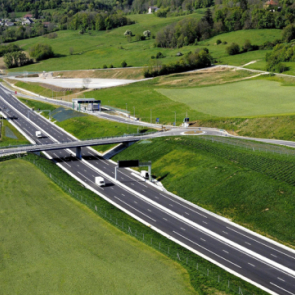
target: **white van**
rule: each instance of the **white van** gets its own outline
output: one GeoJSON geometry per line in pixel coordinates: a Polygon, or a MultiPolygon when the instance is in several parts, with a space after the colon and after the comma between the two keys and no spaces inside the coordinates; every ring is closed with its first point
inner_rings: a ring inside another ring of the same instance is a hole
{"type": "Polygon", "coordinates": [[[95,177],[95,184],[101,187],[104,186],[105,186],[105,182],[103,177],[97,176],[99,177],[95,177]]]}
{"type": "Polygon", "coordinates": [[[140,175],[141,173],[141,177],[145,178],[143,179],[148,179],[149,177],[149,175],[147,171],[143,170],[142,169],[140,175]]]}
{"type": "Polygon", "coordinates": [[[41,131],[36,131],[35,135],[36,133],[36,137],[41,138],[42,136],[42,135],[41,131]]]}

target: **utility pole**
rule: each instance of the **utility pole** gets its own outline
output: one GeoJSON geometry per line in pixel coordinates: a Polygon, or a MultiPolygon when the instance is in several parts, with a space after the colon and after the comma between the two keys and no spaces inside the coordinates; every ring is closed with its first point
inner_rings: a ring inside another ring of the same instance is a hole
{"type": "Polygon", "coordinates": [[[134,113],[134,120],[135,118],[135,107],[133,105],[134,113]]]}
{"type": "Polygon", "coordinates": [[[150,109],[150,118],[151,122],[149,123],[152,123],[152,109],[150,109]]]}
{"type": "Polygon", "coordinates": [[[175,115],[175,121],[174,122],[176,127],[176,111],[174,111],[175,115]]]}

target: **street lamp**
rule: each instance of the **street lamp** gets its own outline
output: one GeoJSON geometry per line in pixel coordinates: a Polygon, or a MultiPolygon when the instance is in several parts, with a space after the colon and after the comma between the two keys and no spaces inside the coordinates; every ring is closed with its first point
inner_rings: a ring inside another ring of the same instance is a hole
{"type": "Polygon", "coordinates": [[[152,124],[152,109],[150,109],[150,118],[152,124]]]}
{"type": "Polygon", "coordinates": [[[174,120],[175,125],[173,126],[176,126],[176,111],[174,111],[175,115],[175,122],[174,120]]]}
{"type": "Polygon", "coordinates": [[[127,108],[127,102],[126,105],[126,111],[128,111],[127,108]]]}

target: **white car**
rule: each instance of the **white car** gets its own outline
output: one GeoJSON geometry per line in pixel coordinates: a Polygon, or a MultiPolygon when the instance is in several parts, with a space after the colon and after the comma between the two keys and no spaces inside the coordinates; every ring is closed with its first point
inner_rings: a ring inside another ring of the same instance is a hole
{"type": "Polygon", "coordinates": [[[104,186],[105,186],[105,182],[103,177],[97,176],[99,177],[95,177],[95,184],[101,187],[104,186]]]}

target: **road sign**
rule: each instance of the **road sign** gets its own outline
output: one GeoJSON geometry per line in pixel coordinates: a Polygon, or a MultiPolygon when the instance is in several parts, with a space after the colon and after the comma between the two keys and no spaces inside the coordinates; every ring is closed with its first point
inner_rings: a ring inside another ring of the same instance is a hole
{"type": "Polygon", "coordinates": [[[17,91],[15,91],[15,96],[17,93],[17,91]]]}
{"type": "Polygon", "coordinates": [[[161,118],[156,118],[156,122],[159,123],[160,119],[161,118]]]}
{"type": "Polygon", "coordinates": [[[182,122],[188,123],[189,122],[189,118],[188,117],[184,118],[184,121],[182,122]]]}
{"type": "Polygon", "coordinates": [[[124,161],[120,160],[122,161],[118,161],[118,166],[119,168],[134,167],[138,167],[139,165],[139,160],[122,160],[124,161]]]}

